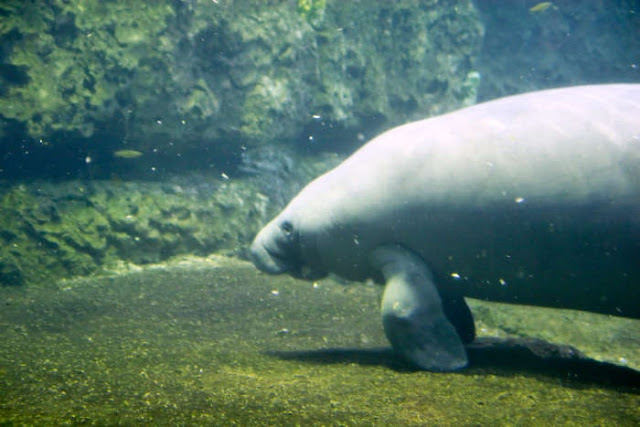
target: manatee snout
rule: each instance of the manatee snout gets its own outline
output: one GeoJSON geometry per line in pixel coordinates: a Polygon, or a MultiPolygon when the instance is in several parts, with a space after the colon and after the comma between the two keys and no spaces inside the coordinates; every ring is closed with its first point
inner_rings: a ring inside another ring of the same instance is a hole
{"type": "Polygon", "coordinates": [[[279,255],[278,248],[272,248],[268,245],[274,241],[268,239],[269,226],[267,226],[258,233],[251,245],[250,252],[250,259],[257,268],[264,272],[271,274],[281,274],[287,272],[289,269],[285,259],[279,255]]]}
{"type": "Polygon", "coordinates": [[[327,276],[328,272],[319,264],[317,258],[313,264],[304,261],[298,235],[293,233],[287,222],[278,221],[274,220],[263,228],[255,238],[250,248],[250,257],[255,266],[262,271],[271,274],[281,274],[286,273],[296,278],[308,280],[316,280],[327,276]]]}

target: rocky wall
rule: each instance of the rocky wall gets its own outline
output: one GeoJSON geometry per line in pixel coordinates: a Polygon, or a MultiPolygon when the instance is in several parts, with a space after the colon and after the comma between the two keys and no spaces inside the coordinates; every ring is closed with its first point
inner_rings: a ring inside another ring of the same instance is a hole
{"type": "MultiPolygon", "coordinates": [[[[158,168],[177,170],[192,168],[207,170],[236,162],[244,149],[280,142],[288,145],[333,144],[333,148],[373,125],[389,126],[474,102],[479,81],[474,64],[482,36],[482,25],[470,0],[406,0],[390,2],[345,2],[334,0],[211,1],[207,0],[137,2],[88,0],[10,0],[0,3],[0,78],[1,178],[28,175],[69,177],[80,174],[88,157],[97,175],[107,177],[119,164],[112,154],[123,149],[139,151],[158,168]]],[[[153,177],[150,169],[134,162],[118,175],[153,177]]]]}

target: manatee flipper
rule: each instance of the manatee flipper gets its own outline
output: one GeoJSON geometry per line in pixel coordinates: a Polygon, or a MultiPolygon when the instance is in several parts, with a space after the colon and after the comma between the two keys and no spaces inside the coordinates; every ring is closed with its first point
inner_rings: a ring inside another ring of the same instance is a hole
{"type": "MultiPolygon", "coordinates": [[[[475,337],[475,325],[472,313],[463,296],[458,290],[438,287],[444,313],[447,318],[455,328],[459,336],[464,344],[468,344],[474,341],[475,337]]],[[[436,283],[441,283],[445,280],[439,280],[437,276],[435,279],[436,283]]]]}
{"type": "Polygon", "coordinates": [[[467,355],[462,341],[455,328],[446,316],[439,293],[434,283],[432,274],[419,256],[400,246],[382,246],[373,251],[371,258],[372,265],[381,271],[386,281],[381,307],[384,331],[395,351],[422,369],[437,371],[450,371],[465,367],[468,363],[467,355]]]}

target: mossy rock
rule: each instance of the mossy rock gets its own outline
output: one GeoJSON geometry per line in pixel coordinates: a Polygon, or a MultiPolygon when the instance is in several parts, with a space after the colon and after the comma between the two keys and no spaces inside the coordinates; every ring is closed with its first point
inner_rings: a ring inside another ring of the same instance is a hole
{"type": "Polygon", "coordinates": [[[67,182],[54,184],[43,182],[6,186],[0,197],[0,270],[0,285],[43,285],[64,277],[82,276],[100,272],[119,263],[147,264],[163,261],[177,255],[188,254],[205,255],[215,251],[240,255],[261,224],[266,221],[270,212],[266,197],[256,197],[256,184],[250,181],[217,182],[211,178],[198,185],[184,180],[172,183],[67,182]]]}
{"type": "MultiPolygon", "coordinates": [[[[25,138],[38,142],[31,149],[60,153],[65,145],[81,159],[87,156],[106,170],[113,163],[110,153],[123,148],[140,150],[158,166],[171,167],[177,158],[192,157],[200,168],[223,164],[246,148],[285,142],[295,147],[312,140],[316,143],[359,143],[353,136],[362,131],[377,132],[381,123],[388,126],[474,102],[474,82],[466,80],[472,70],[483,31],[472,3],[468,0],[388,3],[373,2],[347,3],[335,0],[214,2],[203,0],[188,2],[159,1],[132,5],[125,1],[53,1],[49,3],[13,0],[0,5],[3,15],[0,36],[6,47],[6,61],[0,104],[2,119],[24,133],[6,141],[5,149],[13,156],[23,155],[16,141],[25,138]]],[[[51,156],[23,156],[24,163],[42,161],[51,156]]],[[[146,162],[128,163],[130,169],[148,170],[146,162]]],[[[59,167],[84,168],[81,162],[59,167]]]]}

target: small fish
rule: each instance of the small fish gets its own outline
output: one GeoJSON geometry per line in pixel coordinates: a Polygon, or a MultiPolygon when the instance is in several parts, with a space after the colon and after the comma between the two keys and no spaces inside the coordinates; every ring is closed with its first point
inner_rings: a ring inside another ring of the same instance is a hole
{"type": "Polygon", "coordinates": [[[551,2],[540,2],[534,6],[529,9],[530,14],[531,13],[536,13],[543,12],[548,9],[550,8],[557,9],[557,7],[551,2]]]}
{"type": "Polygon", "coordinates": [[[118,150],[113,152],[113,156],[115,157],[129,159],[137,158],[143,155],[144,154],[140,151],[128,149],[124,149],[122,150],[118,150]]]}

